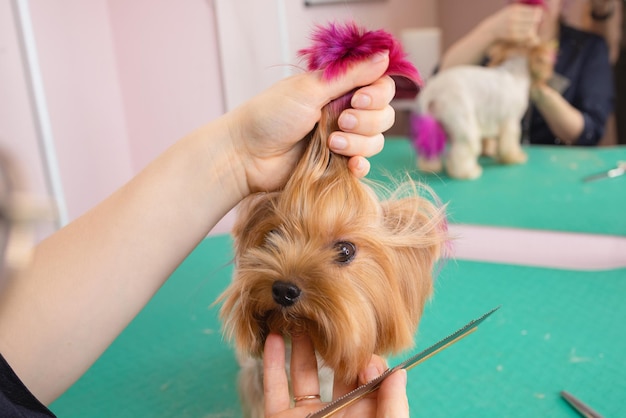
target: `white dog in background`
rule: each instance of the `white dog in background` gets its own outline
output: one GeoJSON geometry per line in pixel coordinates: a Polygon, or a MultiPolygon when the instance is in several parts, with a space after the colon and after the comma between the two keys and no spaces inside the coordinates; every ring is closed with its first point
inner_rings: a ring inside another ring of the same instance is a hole
{"type": "Polygon", "coordinates": [[[521,121],[527,109],[531,82],[544,81],[551,77],[554,63],[554,45],[541,45],[530,47],[503,43],[495,46],[491,52],[491,68],[469,65],[455,67],[442,71],[429,79],[417,98],[417,108],[411,119],[412,140],[418,154],[418,168],[423,171],[439,172],[444,168],[450,177],[462,179],[475,179],[483,173],[477,159],[483,153],[493,156],[500,162],[506,164],[524,163],[528,158],[521,147],[521,121]],[[484,144],[494,149],[483,149],[484,144]]]}

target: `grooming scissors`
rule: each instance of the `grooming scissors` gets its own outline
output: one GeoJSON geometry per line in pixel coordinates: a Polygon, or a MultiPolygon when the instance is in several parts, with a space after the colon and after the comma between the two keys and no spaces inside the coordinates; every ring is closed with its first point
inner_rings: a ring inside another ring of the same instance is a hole
{"type": "Polygon", "coordinates": [[[564,400],[566,400],[572,408],[574,408],[582,417],[589,418],[602,418],[602,416],[587,405],[569,393],[565,391],[561,391],[560,393],[564,400]]]}
{"type": "Polygon", "coordinates": [[[612,178],[620,176],[626,174],[626,161],[619,161],[616,167],[611,169],[607,171],[596,174],[591,175],[583,178],[583,182],[589,182],[603,179],[608,178],[612,178]]]}
{"type": "Polygon", "coordinates": [[[377,390],[385,379],[394,372],[400,369],[404,369],[408,370],[438,353],[476,330],[478,325],[500,308],[496,307],[483,315],[477,319],[473,320],[452,334],[419,353],[411,357],[392,368],[388,369],[376,378],[328,404],[316,412],[308,415],[307,418],[325,418],[352,404],[367,395],[377,390]]]}

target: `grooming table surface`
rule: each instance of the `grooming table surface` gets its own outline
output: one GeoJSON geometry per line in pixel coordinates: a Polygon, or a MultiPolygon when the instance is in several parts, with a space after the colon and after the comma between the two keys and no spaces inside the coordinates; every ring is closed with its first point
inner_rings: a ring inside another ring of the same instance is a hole
{"type": "Polygon", "coordinates": [[[506,166],[495,164],[492,159],[482,158],[483,174],[479,179],[470,181],[452,179],[444,174],[436,175],[416,172],[416,156],[407,138],[389,138],[381,153],[371,159],[372,167],[371,178],[383,181],[387,172],[395,178],[407,172],[429,185],[444,203],[448,203],[449,218],[453,223],[616,235],[626,235],[626,176],[585,183],[581,181],[584,177],[614,168],[618,161],[626,161],[626,146],[605,148],[542,146],[525,147],[529,157],[527,164],[506,166]]]}
{"type": "MultiPolygon", "coordinates": [[[[578,417],[559,397],[559,390],[569,391],[608,417],[626,416],[626,379],[626,337],[624,333],[626,282],[626,270],[582,272],[449,260],[443,267],[436,283],[436,294],[425,310],[414,352],[423,349],[496,306],[502,307],[471,335],[409,371],[409,395],[412,417],[578,417]]],[[[232,256],[230,236],[220,235],[205,239],[180,267],[154,298],[80,381],[50,407],[62,418],[83,417],[177,417],[237,417],[241,415],[235,383],[238,368],[232,349],[222,340],[216,307],[209,306],[229,282],[232,269],[229,263],[232,256]]],[[[389,360],[394,365],[404,356],[389,360]]]]}

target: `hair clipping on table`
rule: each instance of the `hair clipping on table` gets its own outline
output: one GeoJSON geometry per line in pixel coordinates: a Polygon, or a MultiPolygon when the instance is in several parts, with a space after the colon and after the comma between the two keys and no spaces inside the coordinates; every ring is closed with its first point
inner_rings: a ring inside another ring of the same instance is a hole
{"type": "Polygon", "coordinates": [[[309,71],[323,70],[323,79],[331,80],[343,75],[352,64],[363,60],[379,52],[389,51],[389,66],[385,74],[391,76],[396,84],[396,98],[415,98],[423,83],[418,71],[412,63],[408,61],[407,56],[400,43],[393,35],[383,30],[369,31],[359,26],[355,22],[331,23],[327,26],[316,26],[311,38],[312,46],[299,50],[298,55],[307,60],[307,67],[309,71]]]}

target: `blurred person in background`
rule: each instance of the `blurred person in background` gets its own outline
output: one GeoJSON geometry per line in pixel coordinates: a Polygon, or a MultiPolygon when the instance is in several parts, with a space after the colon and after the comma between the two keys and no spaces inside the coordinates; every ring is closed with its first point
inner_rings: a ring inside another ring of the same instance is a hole
{"type": "Polygon", "coordinates": [[[568,0],[520,1],[506,5],[482,21],[467,34],[452,45],[442,56],[440,70],[459,65],[486,65],[489,49],[499,41],[515,42],[532,45],[541,42],[551,42],[559,48],[554,51],[554,76],[546,83],[532,83],[530,91],[530,105],[522,123],[522,141],[534,144],[565,145],[597,145],[603,136],[607,119],[613,109],[614,87],[608,47],[604,38],[596,34],[571,27],[562,22],[561,15],[568,5],[568,0]]]}

